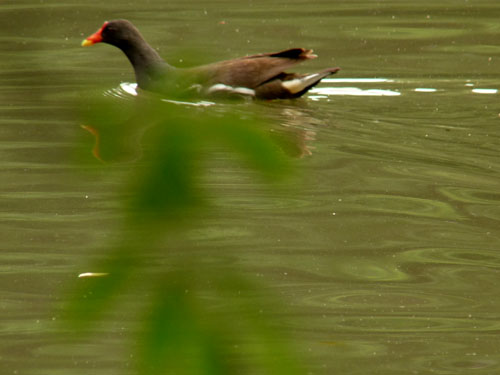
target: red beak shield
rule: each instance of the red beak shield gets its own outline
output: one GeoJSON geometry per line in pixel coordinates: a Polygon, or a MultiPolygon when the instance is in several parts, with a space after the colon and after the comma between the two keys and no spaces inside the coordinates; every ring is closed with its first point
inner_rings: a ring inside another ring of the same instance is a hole
{"type": "Polygon", "coordinates": [[[83,41],[81,45],[85,47],[86,46],[90,46],[92,45],[103,41],[102,34],[103,29],[106,27],[107,23],[106,21],[101,28],[96,32],[88,37],[84,40],[83,41]]]}

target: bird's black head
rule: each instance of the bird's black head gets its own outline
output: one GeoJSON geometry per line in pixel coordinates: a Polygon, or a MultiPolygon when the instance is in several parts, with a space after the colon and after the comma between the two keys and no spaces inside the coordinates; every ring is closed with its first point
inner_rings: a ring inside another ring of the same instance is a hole
{"type": "Polygon", "coordinates": [[[110,21],[106,21],[98,31],[88,37],[82,42],[82,46],[89,46],[101,42],[113,45],[119,48],[125,48],[135,41],[143,39],[140,33],[134,25],[129,20],[114,20],[110,21]]]}

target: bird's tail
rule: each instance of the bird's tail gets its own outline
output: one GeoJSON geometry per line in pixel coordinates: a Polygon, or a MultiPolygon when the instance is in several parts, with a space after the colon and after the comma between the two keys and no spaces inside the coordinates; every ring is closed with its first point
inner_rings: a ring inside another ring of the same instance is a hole
{"type": "Polygon", "coordinates": [[[340,70],[340,68],[337,67],[333,68],[329,68],[319,72],[297,76],[291,79],[283,81],[282,85],[295,97],[298,97],[302,95],[317,84],[324,78],[330,75],[334,74],[340,70]]]}

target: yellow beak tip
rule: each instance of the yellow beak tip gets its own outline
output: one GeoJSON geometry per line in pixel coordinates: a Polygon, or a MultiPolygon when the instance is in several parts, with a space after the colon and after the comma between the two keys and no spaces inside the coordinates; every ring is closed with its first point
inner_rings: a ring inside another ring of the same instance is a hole
{"type": "Polygon", "coordinates": [[[92,40],[86,39],[82,41],[81,46],[83,47],[90,46],[94,44],[94,42],[90,41],[92,40]]]}

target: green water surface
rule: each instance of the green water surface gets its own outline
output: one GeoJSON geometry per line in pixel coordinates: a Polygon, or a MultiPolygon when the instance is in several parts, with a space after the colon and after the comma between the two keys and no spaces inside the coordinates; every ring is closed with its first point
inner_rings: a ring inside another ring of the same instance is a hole
{"type": "Polygon", "coordinates": [[[222,151],[211,163],[205,186],[214,199],[215,210],[207,212],[202,223],[188,230],[186,248],[215,270],[237,267],[268,285],[262,293],[274,293],[284,298],[275,323],[294,337],[296,350],[306,357],[309,374],[500,374],[500,296],[496,288],[500,280],[500,57],[500,4],[496,1],[293,1],[106,1],[6,1],[0,7],[0,373],[4,374],[131,374],[133,358],[131,331],[137,322],[121,310],[110,323],[99,327],[98,334],[72,343],[64,336],[56,335],[64,287],[85,272],[98,247],[115,236],[120,219],[120,181],[109,177],[109,168],[124,172],[129,167],[121,164],[105,169],[92,156],[93,138],[83,130],[72,109],[75,98],[96,88],[118,89],[121,82],[133,82],[134,76],[126,58],[116,49],[102,45],[80,48],[81,39],[98,29],[105,19],[129,18],[168,62],[180,66],[296,47],[313,48],[319,57],[297,68],[301,73],[339,65],[343,70],[298,101],[246,104],[301,140],[293,158],[298,171],[285,189],[277,190],[255,181],[251,172],[237,165],[222,151]],[[76,162],[78,151],[88,156],[83,167],[76,162]]]}

